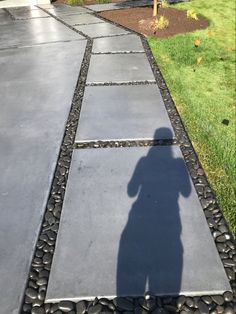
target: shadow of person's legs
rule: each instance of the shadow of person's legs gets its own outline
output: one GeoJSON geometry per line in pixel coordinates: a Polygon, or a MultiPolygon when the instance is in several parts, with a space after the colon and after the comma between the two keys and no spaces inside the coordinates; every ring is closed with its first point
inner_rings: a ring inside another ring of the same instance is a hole
{"type": "Polygon", "coordinates": [[[137,197],[133,204],[129,214],[127,223],[122,233],[119,248],[117,270],[117,296],[140,296],[149,291],[157,295],[178,295],[181,287],[181,282],[183,262],[183,249],[181,241],[181,224],[178,200],[180,193],[185,196],[188,196],[191,190],[189,180],[186,176],[183,181],[183,172],[184,164],[182,159],[173,157],[171,146],[151,147],[146,156],[141,158],[136,166],[134,173],[128,185],[128,193],[129,197],[137,197]]]}

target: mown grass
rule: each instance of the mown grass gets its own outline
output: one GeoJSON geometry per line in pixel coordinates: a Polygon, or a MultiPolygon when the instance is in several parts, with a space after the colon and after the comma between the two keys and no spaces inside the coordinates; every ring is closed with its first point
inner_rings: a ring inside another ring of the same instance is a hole
{"type": "Polygon", "coordinates": [[[235,130],[235,0],[214,0],[192,0],[191,2],[174,5],[175,8],[187,10],[192,9],[209,20],[210,24],[209,29],[178,35],[167,39],[161,40],[150,38],[148,40],[153,53],[159,65],[191,139],[205,170],[211,185],[214,189],[221,207],[233,233],[236,239],[236,190],[235,145],[236,141],[235,130]],[[200,39],[200,45],[196,48],[194,44],[195,39],[200,39]],[[228,126],[221,122],[225,119],[229,121],[228,126]],[[197,65],[197,58],[201,58],[201,62],[197,65]]]}

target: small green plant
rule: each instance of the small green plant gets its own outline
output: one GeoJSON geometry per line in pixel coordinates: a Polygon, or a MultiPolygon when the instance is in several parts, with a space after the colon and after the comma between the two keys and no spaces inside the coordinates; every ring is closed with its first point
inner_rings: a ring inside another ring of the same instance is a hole
{"type": "Polygon", "coordinates": [[[198,18],[196,12],[193,10],[187,10],[187,18],[192,19],[198,20],[198,18]]]}
{"type": "Polygon", "coordinates": [[[104,4],[109,3],[112,1],[110,0],[97,0],[95,1],[99,4],[104,4]]]}
{"type": "Polygon", "coordinates": [[[161,8],[168,8],[169,7],[169,3],[165,0],[161,1],[161,5],[160,3],[161,8]]]}
{"type": "Polygon", "coordinates": [[[68,0],[66,1],[68,5],[74,6],[79,5],[83,5],[84,3],[84,1],[82,0],[68,0]]]}
{"type": "Polygon", "coordinates": [[[157,21],[157,29],[161,29],[160,30],[167,28],[169,25],[169,20],[163,16],[160,16],[158,20],[157,21]]]}
{"type": "Polygon", "coordinates": [[[160,18],[153,18],[153,19],[149,24],[149,28],[153,31],[154,35],[158,29],[161,30],[167,28],[169,24],[169,20],[163,16],[158,17],[160,18]]]}

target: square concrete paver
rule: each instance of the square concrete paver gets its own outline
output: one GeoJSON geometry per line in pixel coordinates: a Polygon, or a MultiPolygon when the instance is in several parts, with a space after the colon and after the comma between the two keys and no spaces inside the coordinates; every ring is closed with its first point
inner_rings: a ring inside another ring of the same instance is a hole
{"type": "Polygon", "coordinates": [[[38,44],[70,40],[76,40],[85,39],[85,38],[67,27],[58,21],[51,17],[49,18],[37,19],[33,19],[18,21],[12,21],[1,26],[0,31],[0,44],[1,48],[16,47],[28,46],[38,44]]]}
{"type": "Polygon", "coordinates": [[[54,302],[65,299],[72,300],[87,299],[104,296],[110,298],[117,296],[141,296],[148,290],[157,295],[174,295],[178,294],[191,295],[217,294],[230,289],[229,283],[209,229],[202,209],[192,183],[188,174],[180,151],[177,146],[93,149],[74,150],[73,156],[53,261],[46,298],[47,302],[54,302]]]}
{"type": "Polygon", "coordinates": [[[129,32],[121,28],[116,26],[109,23],[103,22],[105,23],[101,23],[95,26],[93,25],[85,25],[75,26],[75,28],[92,38],[107,36],[121,35],[125,34],[129,34],[129,32]]]}
{"type": "Polygon", "coordinates": [[[96,17],[91,14],[80,14],[78,15],[66,15],[62,17],[63,21],[70,25],[78,25],[89,24],[104,23],[104,21],[96,17]]]}
{"type": "Polygon", "coordinates": [[[34,7],[33,6],[31,10],[31,7],[20,7],[16,8],[9,8],[8,11],[13,15],[15,19],[27,19],[36,18],[49,17],[49,14],[46,13],[42,10],[34,7]]]}
{"type": "Polygon", "coordinates": [[[144,47],[143,49],[142,43],[139,37],[135,35],[128,35],[126,36],[110,37],[93,39],[95,40],[94,41],[92,51],[94,53],[106,53],[113,52],[111,53],[128,52],[144,52],[144,47]]]}
{"type": "Polygon", "coordinates": [[[47,201],[54,172],[66,124],[86,45],[86,41],[47,44],[25,48],[4,50],[0,51],[0,68],[4,75],[0,75],[1,112],[0,117],[0,201],[0,292],[0,314],[8,314],[19,313],[30,266],[47,201]]]}
{"type": "Polygon", "coordinates": [[[138,86],[98,86],[86,87],[76,138],[76,142],[103,140],[115,140],[172,139],[174,134],[160,93],[156,85],[144,85],[138,86]],[[158,127],[159,131],[155,132],[158,127]]]}
{"type": "Polygon", "coordinates": [[[143,81],[156,82],[154,77],[150,66],[147,58],[145,54],[109,54],[107,55],[92,55],[90,62],[87,79],[87,83],[105,83],[114,82],[118,83],[127,82],[134,82],[143,81]]]}

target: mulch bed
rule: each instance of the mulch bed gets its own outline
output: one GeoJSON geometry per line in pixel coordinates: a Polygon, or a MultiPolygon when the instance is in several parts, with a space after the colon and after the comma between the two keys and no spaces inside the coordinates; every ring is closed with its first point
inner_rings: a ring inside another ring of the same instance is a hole
{"type": "Polygon", "coordinates": [[[199,29],[204,29],[209,26],[209,22],[204,18],[199,16],[197,20],[192,19],[187,17],[186,11],[178,10],[170,7],[166,8],[159,8],[158,14],[159,18],[162,15],[169,20],[169,26],[162,30],[157,30],[155,34],[153,30],[147,27],[148,22],[152,20],[152,8],[148,7],[141,7],[137,8],[134,8],[106,11],[99,13],[100,16],[126,27],[134,31],[142,34],[146,36],[151,36],[161,38],[166,38],[181,33],[192,32],[199,29]],[[141,20],[144,23],[140,23],[141,20]]]}

